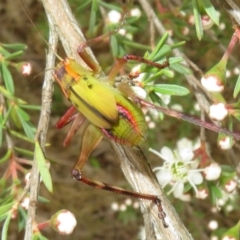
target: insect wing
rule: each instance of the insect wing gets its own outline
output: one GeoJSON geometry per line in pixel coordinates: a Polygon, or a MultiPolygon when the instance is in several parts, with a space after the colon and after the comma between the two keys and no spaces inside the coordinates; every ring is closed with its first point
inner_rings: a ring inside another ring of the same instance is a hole
{"type": "MultiPolygon", "coordinates": [[[[114,94],[116,94],[116,90],[105,82],[97,80],[94,76],[88,75],[84,75],[76,82],[79,82],[71,87],[71,88],[75,93],[79,95],[79,99],[80,98],[91,107],[91,110],[98,114],[111,123],[112,122],[116,122],[118,119],[118,111],[116,103],[114,94]]],[[[91,119],[88,120],[91,122],[91,119]]]]}

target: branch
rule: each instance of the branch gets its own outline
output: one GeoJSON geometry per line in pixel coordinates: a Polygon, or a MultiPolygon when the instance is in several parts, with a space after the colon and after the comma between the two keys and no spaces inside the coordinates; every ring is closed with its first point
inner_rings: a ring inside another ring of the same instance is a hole
{"type": "MultiPolygon", "coordinates": [[[[52,49],[56,48],[58,40],[57,36],[54,31],[53,24],[49,18],[49,26],[50,30],[49,39],[49,44],[53,47],[49,49],[46,61],[46,69],[42,91],[42,106],[37,131],[35,138],[36,140],[40,140],[40,144],[43,152],[45,152],[44,148],[46,140],[47,133],[51,110],[51,105],[53,89],[53,72],[55,64],[55,51],[52,49]]],[[[36,222],[35,220],[39,190],[39,171],[37,165],[37,157],[35,152],[31,174],[30,189],[30,201],[26,225],[25,237],[24,240],[28,240],[32,239],[32,236],[36,222]]]]}
{"type": "Polygon", "coordinates": [[[240,24],[240,8],[235,2],[237,1],[229,0],[217,0],[218,4],[222,6],[226,11],[229,15],[232,20],[239,26],[240,24]]]}
{"type": "MultiPolygon", "coordinates": [[[[121,167],[127,179],[134,189],[135,191],[145,193],[157,195],[161,198],[164,210],[167,216],[166,219],[169,226],[168,228],[164,228],[161,221],[157,215],[157,207],[153,205],[153,203],[149,201],[140,201],[141,209],[143,213],[146,229],[146,235],[148,239],[156,239],[156,233],[166,240],[176,239],[192,239],[192,238],[186,229],[160,187],[155,176],[152,172],[145,157],[142,152],[138,147],[132,148],[124,146],[111,142],[111,144],[116,153],[121,163],[121,167]]],[[[76,20],[73,16],[66,0],[42,0],[47,15],[55,27],[55,31],[60,39],[68,57],[74,58],[78,62],[83,65],[85,63],[78,57],[77,50],[79,44],[85,41],[83,34],[80,29],[76,20]]],[[[95,59],[90,49],[88,49],[89,53],[95,59]]]]}

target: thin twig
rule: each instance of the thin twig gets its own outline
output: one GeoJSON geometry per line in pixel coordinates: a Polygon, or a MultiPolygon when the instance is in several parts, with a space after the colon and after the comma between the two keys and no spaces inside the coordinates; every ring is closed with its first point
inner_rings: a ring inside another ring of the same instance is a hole
{"type": "MultiPolygon", "coordinates": [[[[46,140],[46,135],[47,133],[51,110],[51,105],[53,89],[53,82],[52,78],[53,74],[53,70],[55,65],[55,54],[54,49],[56,49],[58,38],[54,30],[54,26],[49,18],[49,43],[52,47],[49,50],[46,61],[46,69],[48,69],[45,74],[43,86],[42,91],[42,107],[36,135],[35,139],[40,141],[40,145],[44,153],[44,148],[46,140]]],[[[26,228],[24,240],[31,240],[34,228],[35,222],[37,205],[39,190],[39,171],[37,165],[37,161],[36,154],[35,152],[31,174],[30,191],[30,202],[29,206],[28,213],[26,228]]]]}

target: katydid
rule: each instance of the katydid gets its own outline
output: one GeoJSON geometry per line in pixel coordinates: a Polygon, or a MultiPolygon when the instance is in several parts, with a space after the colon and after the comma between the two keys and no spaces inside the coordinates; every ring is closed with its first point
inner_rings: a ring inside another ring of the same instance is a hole
{"type": "MultiPolygon", "coordinates": [[[[205,122],[195,117],[186,115],[179,112],[157,106],[135,95],[127,83],[120,83],[118,89],[113,87],[114,81],[120,69],[128,60],[133,60],[148,64],[158,68],[163,68],[168,66],[168,61],[162,64],[156,63],[140,57],[131,55],[127,55],[116,63],[108,75],[108,81],[103,80],[96,78],[100,68],[94,66],[94,63],[90,61],[88,56],[86,61],[91,70],[87,70],[72,59],[68,58],[61,62],[56,68],[54,76],[56,80],[60,85],[65,95],[71,102],[73,106],[68,111],[60,120],[56,126],[61,128],[73,120],[71,128],[65,140],[64,145],[67,145],[79,127],[83,128],[83,136],[81,140],[81,152],[78,161],[74,167],[72,174],[77,180],[92,186],[142,199],[147,199],[153,201],[158,207],[158,214],[166,228],[165,214],[162,208],[160,199],[157,196],[132,192],[89,179],[82,175],[83,168],[90,154],[104,136],[118,143],[131,146],[135,146],[139,145],[145,140],[147,128],[144,115],[139,105],[150,107],[176,118],[182,119],[217,132],[221,132],[225,134],[230,135],[237,139],[240,139],[240,134],[216,126],[210,123],[205,122]],[[74,113],[78,110],[78,114],[74,113]]],[[[87,41],[78,48],[78,53],[85,61],[86,57],[85,47],[100,40],[107,35],[105,35],[94,40],[87,41]]]]}

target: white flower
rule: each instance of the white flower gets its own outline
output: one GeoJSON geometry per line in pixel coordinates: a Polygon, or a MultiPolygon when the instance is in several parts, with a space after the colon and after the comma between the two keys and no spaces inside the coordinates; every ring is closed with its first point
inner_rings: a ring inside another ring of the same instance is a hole
{"type": "Polygon", "coordinates": [[[226,191],[230,193],[234,191],[235,190],[237,186],[237,182],[234,180],[229,180],[225,185],[224,187],[226,191]]]}
{"type": "Polygon", "coordinates": [[[66,210],[62,210],[58,215],[56,219],[57,223],[57,229],[60,234],[67,235],[71,234],[75,228],[77,224],[76,218],[75,217],[70,211],[66,210]]]}
{"type": "Polygon", "coordinates": [[[228,115],[228,111],[227,108],[226,108],[224,103],[216,103],[218,104],[214,104],[210,106],[209,113],[209,117],[215,120],[221,121],[228,115]]]}
{"type": "Polygon", "coordinates": [[[230,137],[226,137],[222,138],[221,140],[219,140],[218,144],[221,149],[224,150],[228,150],[232,148],[232,142],[230,137]]]}
{"type": "Polygon", "coordinates": [[[167,147],[163,147],[160,152],[154,151],[156,150],[150,149],[151,153],[152,152],[163,159],[164,163],[162,167],[158,167],[152,170],[157,171],[156,175],[159,182],[163,188],[169,184],[174,185],[171,189],[168,194],[172,192],[175,197],[184,199],[183,193],[184,189],[184,184],[188,182],[193,188],[197,195],[197,189],[196,185],[202,184],[203,178],[200,172],[202,169],[197,169],[198,165],[198,161],[193,161],[192,159],[194,155],[193,150],[185,148],[178,151],[172,152],[172,150],[167,147]]]}
{"type": "Polygon", "coordinates": [[[22,65],[21,71],[22,75],[26,76],[30,75],[32,71],[32,67],[30,63],[26,62],[26,63],[22,65]]]}
{"type": "Polygon", "coordinates": [[[108,18],[111,23],[119,23],[121,19],[121,15],[118,11],[114,10],[111,10],[108,14],[108,18]]]}
{"type": "Polygon", "coordinates": [[[209,181],[216,180],[220,177],[221,172],[221,168],[219,164],[214,162],[212,163],[207,167],[205,167],[203,172],[205,179],[209,181]]]}
{"type": "Polygon", "coordinates": [[[224,87],[220,81],[214,76],[207,76],[206,78],[204,77],[201,78],[201,82],[203,86],[207,91],[212,92],[222,92],[224,89],[224,87]]]}
{"type": "Polygon", "coordinates": [[[26,197],[22,200],[21,205],[24,209],[28,210],[30,199],[29,197],[26,197]]]}
{"type": "Polygon", "coordinates": [[[203,199],[207,198],[209,193],[208,194],[208,190],[203,188],[204,189],[198,190],[197,196],[195,196],[199,199],[203,199]]]}

